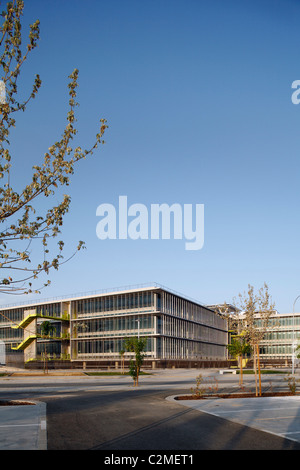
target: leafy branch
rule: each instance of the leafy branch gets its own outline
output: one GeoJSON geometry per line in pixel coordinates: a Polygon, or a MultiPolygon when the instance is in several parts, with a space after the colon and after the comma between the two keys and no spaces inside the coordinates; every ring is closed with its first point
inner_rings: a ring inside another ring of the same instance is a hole
{"type": "MultiPolygon", "coordinates": [[[[54,254],[50,254],[49,242],[60,234],[64,218],[70,209],[71,199],[67,194],[61,195],[58,203],[42,210],[40,205],[52,196],[59,197],[58,191],[69,185],[77,163],[94,153],[99,144],[104,144],[103,136],[107,127],[105,119],[100,119],[100,126],[93,143],[87,150],[72,144],[77,134],[75,109],[78,105],[77,99],[78,77],[79,73],[76,68],[69,76],[68,89],[69,100],[65,126],[60,139],[50,146],[45,154],[41,164],[34,165],[31,177],[19,192],[11,186],[10,177],[14,168],[19,168],[20,164],[11,154],[9,137],[11,129],[16,125],[14,114],[20,110],[24,111],[31,100],[35,98],[42,83],[39,75],[36,75],[30,95],[22,102],[17,101],[17,80],[21,72],[21,67],[38,44],[40,21],[36,21],[31,25],[25,52],[22,52],[21,18],[23,14],[24,2],[20,0],[15,0],[6,4],[6,10],[1,13],[3,20],[0,30],[0,68],[2,72],[0,103],[0,265],[1,272],[0,283],[0,293],[23,294],[33,292],[33,282],[44,272],[47,276],[51,269],[57,269],[72,258],[80,250],[84,247],[84,242],[79,241],[75,251],[65,259],[63,255],[64,242],[59,240],[54,254]],[[41,254],[37,254],[36,243],[41,249],[41,254]],[[34,261],[34,256],[39,259],[34,261]]],[[[39,288],[49,285],[49,281],[39,288]]]]}

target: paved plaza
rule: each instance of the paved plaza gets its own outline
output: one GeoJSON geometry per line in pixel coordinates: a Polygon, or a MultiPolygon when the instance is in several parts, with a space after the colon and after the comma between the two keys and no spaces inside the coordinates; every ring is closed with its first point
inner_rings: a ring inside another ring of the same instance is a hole
{"type": "MultiPolygon", "coordinates": [[[[300,443],[300,396],[278,397],[236,398],[227,399],[217,398],[198,400],[175,400],[178,390],[186,390],[186,395],[190,393],[190,387],[195,386],[195,380],[199,372],[205,376],[207,384],[213,385],[218,381],[220,391],[238,391],[238,376],[230,375],[221,375],[215,370],[200,371],[196,369],[156,370],[147,375],[141,376],[139,390],[161,390],[165,392],[166,401],[172,402],[178,406],[179,411],[185,408],[191,408],[202,413],[208,414],[300,443]]],[[[76,375],[70,375],[66,372],[54,372],[47,375],[32,373],[25,374],[19,371],[5,377],[0,377],[0,399],[16,400],[21,399],[31,400],[37,404],[33,406],[0,406],[0,449],[47,449],[47,410],[43,398],[55,394],[59,397],[71,392],[114,391],[134,391],[131,377],[125,376],[88,376],[83,373],[76,375]]],[[[263,389],[270,389],[270,381],[273,390],[287,390],[284,374],[270,376],[263,376],[263,389]]],[[[245,386],[253,389],[254,377],[245,375],[245,386]]]]}
{"type": "MultiPolygon", "coordinates": [[[[234,422],[270,433],[299,442],[300,442],[300,396],[291,396],[287,397],[268,397],[224,399],[220,398],[216,399],[188,400],[177,401],[178,404],[198,410],[205,413],[223,418],[234,422]]],[[[174,397],[168,397],[169,400],[174,400],[174,397]]]]}

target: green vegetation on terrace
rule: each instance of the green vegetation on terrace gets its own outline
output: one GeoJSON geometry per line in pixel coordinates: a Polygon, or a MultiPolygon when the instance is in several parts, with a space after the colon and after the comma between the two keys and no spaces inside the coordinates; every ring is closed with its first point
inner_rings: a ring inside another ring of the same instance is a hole
{"type": "Polygon", "coordinates": [[[27,347],[36,339],[37,339],[37,335],[31,335],[22,341],[19,345],[15,347],[11,347],[12,350],[23,350],[27,347]]]}
{"type": "Polygon", "coordinates": [[[64,321],[69,321],[69,319],[65,317],[61,317],[46,315],[44,315],[40,313],[34,313],[30,314],[25,318],[17,325],[14,325],[11,327],[15,329],[20,328],[24,328],[28,326],[33,320],[39,318],[43,318],[51,320],[64,321]]]}

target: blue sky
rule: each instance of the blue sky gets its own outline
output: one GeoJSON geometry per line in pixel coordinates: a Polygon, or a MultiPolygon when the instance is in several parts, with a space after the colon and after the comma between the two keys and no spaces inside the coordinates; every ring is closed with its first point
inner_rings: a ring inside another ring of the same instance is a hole
{"type": "MultiPolygon", "coordinates": [[[[300,226],[299,213],[300,191],[300,107],[291,103],[292,81],[300,79],[299,28],[300,3],[292,0],[228,1],[206,0],[131,0],[89,1],[77,0],[51,1],[25,0],[24,26],[38,18],[41,23],[41,41],[23,69],[20,91],[25,95],[36,73],[41,75],[42,87],[36,99],[19,118],[11,140],[18,168],[13,178],[20,184],[63,130],[67,108],[67,78],[74,68],[79,68],[78,142],[88,148],[98,128],[99,118],[107,119],[109,127],[105,136],[106,143],[90,158],[80,164],[68,192],[72,198],[71,210],[65,220],[62,236],[66,244],[66,254],[71,253],[79,240],[85,240],[87,249],[50,276],[51,286],[41,293],[41,298],[86,292],[119,286],[156,282],[206,303],[230,301],[250,283],[258,289],[267,282],[278,311],[291,312],[294,299],[300,294],[300,226]],[[154,203],[205,204],[205,246],[200,251],[185,251],[184,240],[99,240],[96,236],[96,209],[102,202],[117,205],[120,194],[128,196],[128,204],[139,203],[149,206],[154,203]]],[[[22,299],[2,296],[1,303],[18,302],[22,299]]]]}

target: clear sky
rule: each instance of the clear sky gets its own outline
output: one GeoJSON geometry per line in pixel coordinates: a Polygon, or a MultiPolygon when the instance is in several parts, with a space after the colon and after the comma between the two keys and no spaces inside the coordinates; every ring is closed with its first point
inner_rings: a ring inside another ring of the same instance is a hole
{"type": "MultiPolygon", "coordinates": [[[[19,165],[14,177],[16,182],[22,182],[63,131],[67,109],[67,78],[74,68],[79,68],[78,116],[79,144],[88,148],[98,128],[99,118],[107,119],[109,127],[105,136],[106,143],[92,157],[81,163],[69,189],[72,200],[71,210],[65,220],[62,236],[66,244],[66,254],[71,253],[79,240],[85,240],[87,249],[50,276],[51,286],[41,292],[40,298],[80,293],[120,286],[156,282],[205,303],[230,302],[251,283],[257,289],[267,282],[278,310],[282,313],[292,311],[293,301],[300,293],[300,106],[292,103],[292,82],[300,79],[300,3],[295,0],[101,0],[54,0],[50,1],[25,0],[24,33],[27,24],[40,19],[41,41],[24,67],[19,89],[25,94],[37,72],[41,75],[42,87],[37,98],[17,120],[17,126],[11,138],[14,152],[19,165]],[[140,202],[150,208],[150,204],[205,204],[204,247],[197,251],[185,251],[184,240],[99,240],[96,235],[96,208],[103,203],[111,203],[117,208],[119,195],[127,195],[129,205],[140,202]]],[[[1,303],[20,302],[29,298],[1,296],[1,303]]]]}

